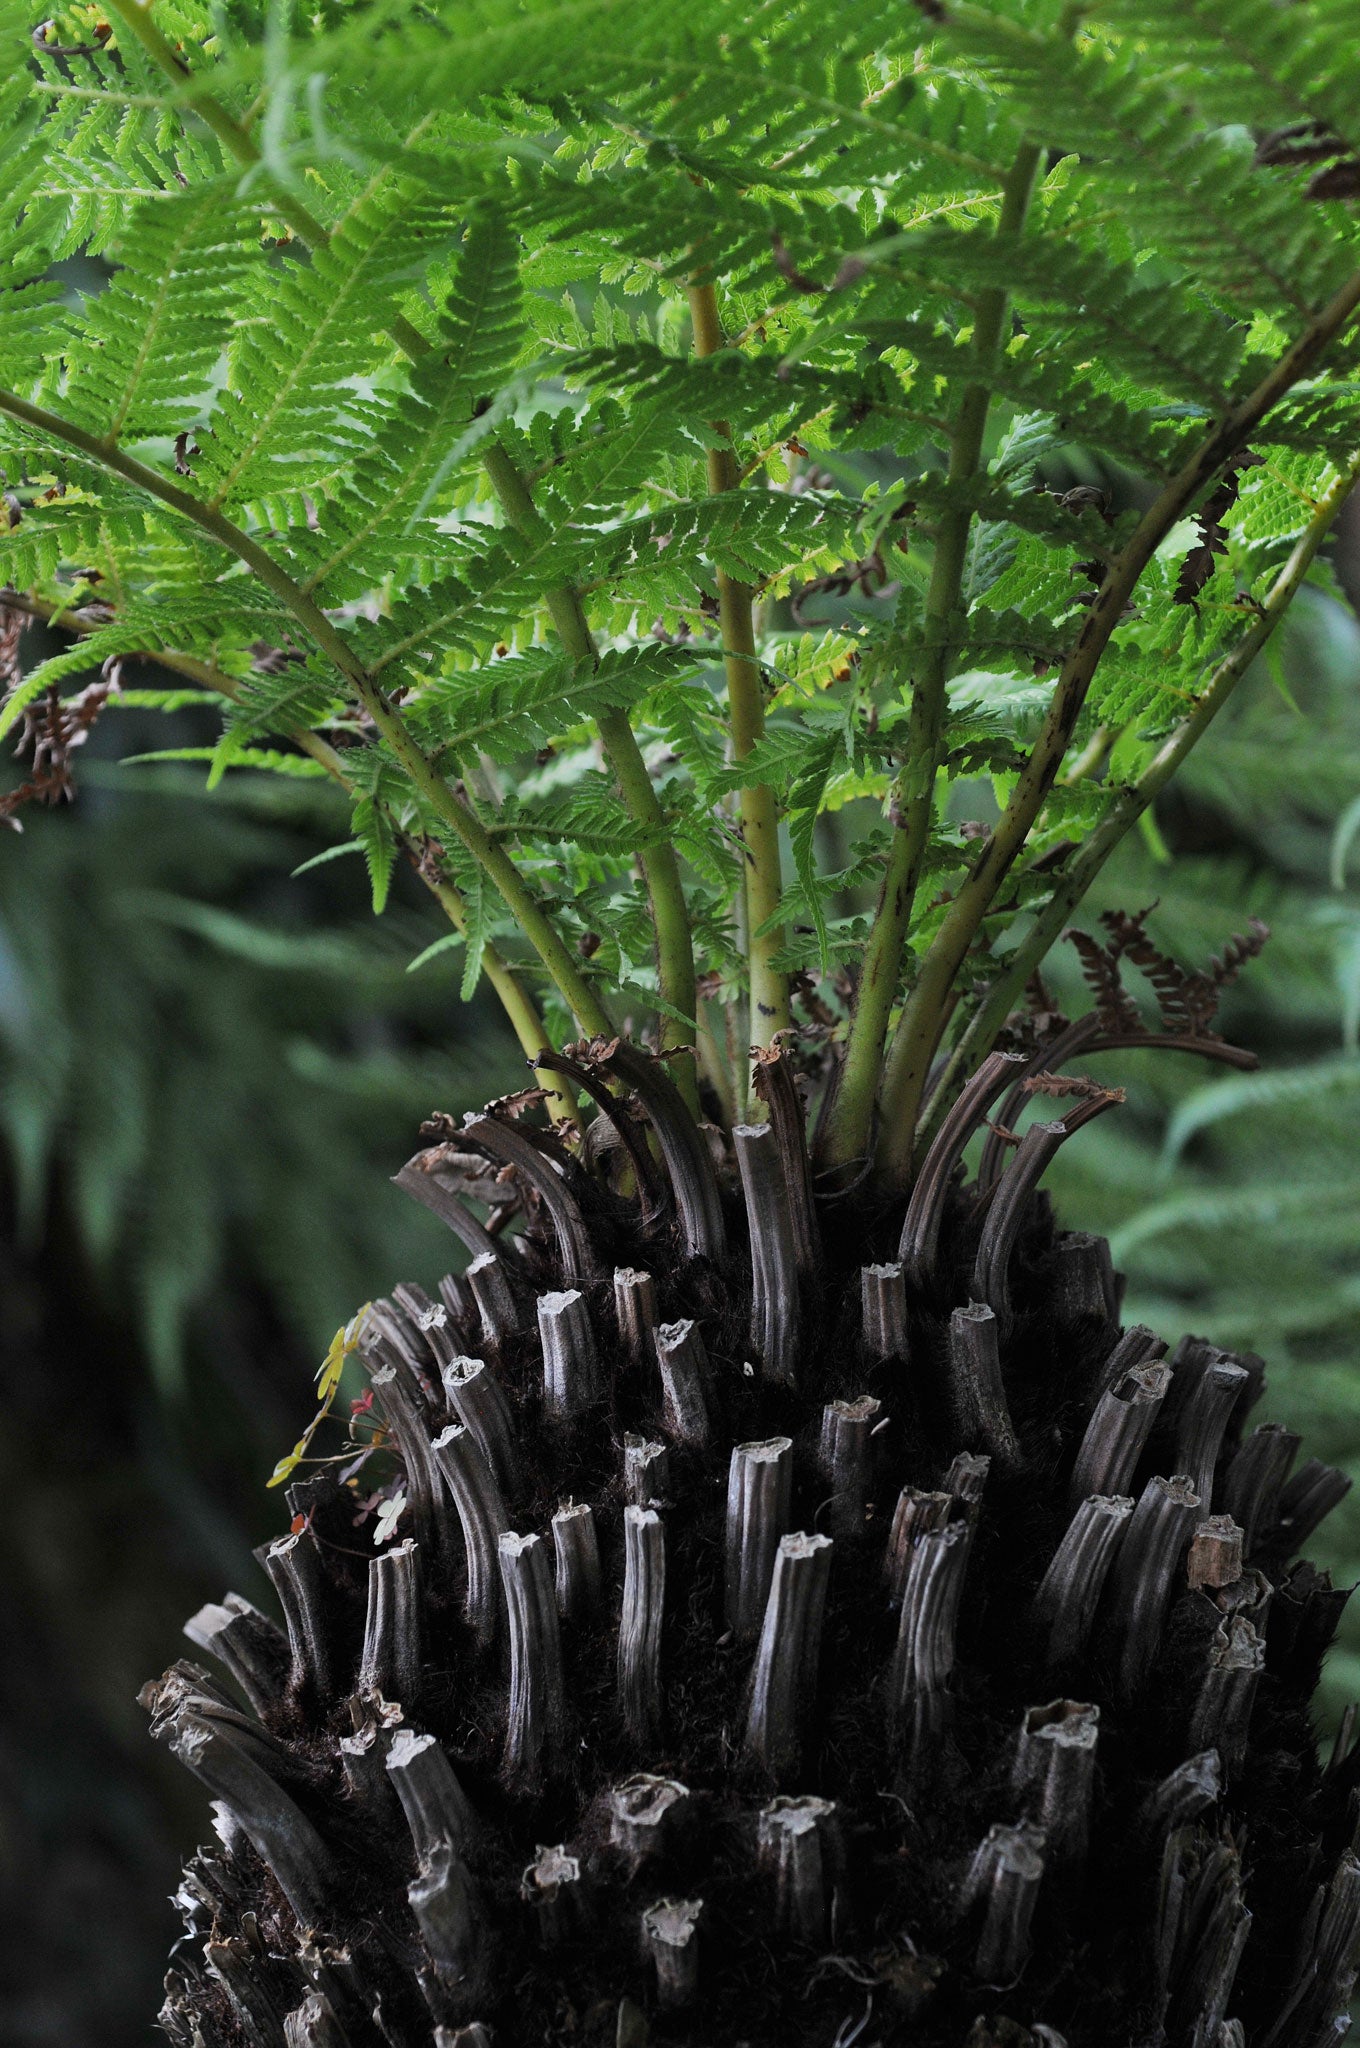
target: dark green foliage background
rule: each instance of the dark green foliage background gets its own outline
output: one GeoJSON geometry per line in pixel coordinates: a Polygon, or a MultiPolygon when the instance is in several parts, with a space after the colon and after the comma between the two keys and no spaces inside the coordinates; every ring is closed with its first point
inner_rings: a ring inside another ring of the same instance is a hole
{"type": "MultiPolygon", "coordinates": [[[[1085,905],[1079,922],[1092,927],[1101,909],[1159,903],[1151,928],[1179,960],[1202,963],[1253,912],[1271,925],[1273,938],[1224,1003],[1224,1034],[1258,1053],[1261,1072],[1239,1077],[1167,1054],[1107,1055],[1099,1076],[1128,1086],[1129,1103],[1061,1154],[1047,1182],[1068,1221],[1110,1233],[1117,1264],[1130,1275],[1124,1320],[1142,1320],[1173,1341],[1186,1330],[1264,1355],[1269,1389],[1256,1420],[1281,1420],[1305,1435],[1305,1450],[1360,1475],[1360,1394],[1356,1334],[1360,1318],[1360,862],[1352,840],[1344,887],[1334,886],[1339,826],[1360,790],[1360,625],[1344,606],[1311,593],[1287,625],[1272,678],[1258,669],[1158,809],[1158,850],[1146,839],[1126,842],[1085,905]]],[[[1344,1586],[1360,1582],[1360,1502],[1354,1493],[1322,1528],[1309,1553],[1344,1586]]],[[[1352,1610],[1327,1668],[1320,1700],[1327,1733],[1346,1702],[1360,1695],[1360,1610],[1352,1610]]],[[[1053,956],[1053,983],[1082,1008],[1070,947],[1053,956]]],[[[1353,502],[1337,565],[1345,572],[1356,550],[1353,502]]]]}
{"type": "MultiPolygon", "coordinates": [[[[204,1822],[201,1802],[181,1771],[148,1741],[136,1690],[168,1660],[185,1616],[230,1585],[256,1591],[251,1545],[277,1530],[282,1501],[263,1481],[312,1408],[312,1376],[335,1325],[403,1272],[438,1277],[447,1233],[388,1184],[431,1106],[461,1107],[523,1083],[523,1065],[496,1012],[456,1000],[462,961],[446,953],[413,975],[406,966],[434,936],[423,888],[402,874],[384,920],[373,919],[363,860],[347,855],[290,881],[290,869],[349,836],[346,810],[324,790],[247,776],[206,794],[199,770],[116,766],[151,738],[131,714],[106,721],[79,762],[80,798],[72,809],[26,812],[24,835],[0,834],[0,1380],[4,1388],[6,1503],[0,1534],[0,1630],[8,1667],[0,1733],[0,2041],[36,2048],[115,2048],[149,2039],[173,1920],[165,1898],[204,1822]]],[[[24,658],[44,651],[30,632],[24,658]]]]}
{"type": "MultiPolygon", "coordinates": [[[[347,836],[347,820],[325,791],[238,776],[209,796],[191,770],[116,766],[144,740],[127,716],[106,720],[83,761],[79,803],[0,839],[0,1133],[3,1143],[0,1353],[7,1441],[0,1629],[16,1650],[0,1767],[0,1873],[13,1894],[4,1919],[17,1964],[0,1999],[0,2038],[31,2048],[114,2048],[146,2039],[172,1919],[163,1899],[203,1821],[198,1792],[147,1740],[134,1691],[166,1659],[185,1614],[229,1585],[258,1591],[248,1546],[275,1527],[280,1506],[263,1481],[308,1412],[314,1368],[336,1323],[396,1277],[438,1278],[445,1234],[386,1185],[429,1107],[461,1108],[520,1081],[518,1054],[493,1011],[457,1004],[458,955],[405,971],[436,930],[410,877],[382,923],[372,920],[361,861],[344,856],[290,881],[289,870],[347,836]]],[[[1329,879],[1336,823],[1360,792],[1360,625],[1339,603],[1311,593],[1283,640],[1279,669],[1252,677],[1157,816],[1159,840],[1127,844],[1088,910],[1160,900],[1152,928],[1185,961],[1202,960],[1254,911],[1274,925],[1272,945],[1232,992],[1226,1029],[1262,1056],[1262,1074],[1244,1080],[1165,1053],[1107,1057],[1101,1076],[1128,1084],[1130,1102],[1067,1149],[1050,1181],[1069,1222],[1111,1231],[1130,1279],[1128,1311],[1174,1339],[1185,1328],[1262,1350],[1271,1365],[1267,1412],[1306,1432],[1309,1450],[1360,1471],[1360,1392],[1353,1347],[1360,1296],[1360,857],[1341,891],[1329,879]],[[1191,1115],[1204,1120],[1177,1151],[1168,1142],[1191,1115]]],[[[1315,1547],[1345,1584],[1360,1577],[1360,1508],[1346,1504],[1315,1547]]],[[[1360,1692],[1360,1613],[1330,1663],[1325,1714],[1360,1692]]],[[[1070,947],[1050,975],[1066,1002],[1084,1003],[1070,947]]],[[[1343,534],[1338,567],[1358,553],[1343,534]]]]}

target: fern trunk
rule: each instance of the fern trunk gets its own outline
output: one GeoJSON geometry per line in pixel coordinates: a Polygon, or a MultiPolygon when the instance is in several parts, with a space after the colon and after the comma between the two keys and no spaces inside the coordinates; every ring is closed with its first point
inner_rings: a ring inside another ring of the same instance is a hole
{"type": "Polygon", "coordinates": [[[463,2048],[548,2043],[1055,2048],[1319,2048],[1340,2039],[1360,1949],[1360,1752],[1318,1766],[1309,1704],[1344,1598],[1299,1553],[1347,1482],[1313,1461],[1293,1469],[1297,1438],[1249,1416],[1265,1385],[1261,1360],[1119,1324],[1120,1284],[1100,1239],[1057,1228],[1037,1179],[1082,1112],[1032,1133],[988,1185],[962,1184],[962,1146],[1020,1063],[995,1054],[937,1140],[908,1207],[813,1200],[798,1095],[784,1054],[761,1067],[770,1121],[738,1131],[719,1163],[660,1064],[621,1046],[581,1056],[603,1109],[580,1160],[498,1107],[433,1140],[404,1176],[477,1253],[467,1275],[398,1288],[367,1315],[359,1345],[407,1509],[376,1554],[333,1467],[289,1488],[294,1530],[261,1554],[282,1623],[233,1594],[188,1625],[231,1682],[184,1661],[144,1693],[154,1727],[214,1798],[218,1839],[189,1863],[162,2027],[179,2048],[463,2048]],[[522,1210],[520,1233],[489,1240],[463,1199],[495,1170],[522,1210]]]}

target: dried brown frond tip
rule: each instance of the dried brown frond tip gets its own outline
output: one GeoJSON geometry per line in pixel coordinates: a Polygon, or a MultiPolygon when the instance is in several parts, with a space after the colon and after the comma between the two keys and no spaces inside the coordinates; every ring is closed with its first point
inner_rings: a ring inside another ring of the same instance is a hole
{"type": "Polygon", "coordinates": [[[1260,954],[1271,935],[1270,927],[1260,918],[1254,916],[1249,919],[1247,933],[1232,935],[1221,954],[1210,963],[1210,977],[1216,987],[1222,989],[1234,980],[1248,961],[1260,954]]]}
{"type": "Polygon", "coordinates": [[[1246,933],[1233,936],[1205,971],[1186,969],[1153,942],[1146,928],[1155,903],[1137,913],[1115,910],[1102,913],[1101,921],[1109,937],[1104,945],[1091,935],[1073,929],[1065,935],[1078,952],[1083,976],[1094,998],[1102,1036],[1112,1040],[1154,1040],[1198,1049],[1221,1048],[1215,1055],[1242,1066],[1256,1064],[1251,1055],[1228,1046],[1214,1027],[1221,993],[1249,960],[1259,954],[1270,934],[1262,920],[1252,917],[1246,933]],[[1121,977],[1125,960],[1139,968],[1152,986],[1159,1010],[1159,1029],[1148,1028],[1121,977]]]}
{"type": "Polygon", "coordinates": [[[448,1112],[432,1111],[418,1127],[418,1136],[427,1144],[436,1144],[457,1139],[461,1133],[461,1125],[458,1119],[448,1112]]]}
{"type": "Polygon", "coordinates": [[[16,688],[22,679],[20,660],[20,641],[28,621],[26,614],[0,602],[0,683],[7,693],[16,688]]]}
{"type": "Polygon", "coordinates": [[[1111,1034],[1141,1031],[1142,1025],[1137,1008],[1122,983],[1119,970],[1119,949],[1114,946],[1106,947],[1090,934],[1074,929],[1064,934],[1077,952],[1083,976],[1094,1000],[1102,1029],[1111,1034]]]}
{"type": "Polygon", "coordinates": [[[531,1085],[499,1098],[487,1105],[483,1113],[517,1120],[523,1117],[528,1110],[538,1107],[544,1100],[546,1092],[541,1086],[531,1085]]]}
{"type": "MultiPolygon", "coordinates": [[[[0,795],[0,821],[20,830],[15,813],[30,801],[51,805],[74,799],[75,786],[69,757],[85,742],[112,694],[118,690],[122,663],[113,658],[105,663],[99,680],[72,697],[64,700],[54,684],[24,711],[14,751],[17,758],[31,757],[32,773],[19,787],[0,795]]],[[[9,630],[7,613],[5,632],[9,630]]]]}
{"type": "Polygon", "coordinates": [[[1147,934],[1145,921],[1150,911],[1133,915],[1118,910],[1102,913],[1103,922],[1120,954],[1142,969],[1153,988],[1166,1029],[1193,1035],[1209,1028],[1218,1005],[1215,988],[1208,975],[1185,969],[1169,955],[1161,951],[1147,934]]]}
{"type": "Polygon", "coordinates": [[[1071,1097],[1086,1100],[1104,1099],[1110,1097],[1124,1101],[1124,1091],[1107,1087],[1087,1075],[1071,1075],[1041,1071],[1026,1077],[1021,1084],[1026,1094],[1039,1094],[1055,1098],[1071,1097]]]}

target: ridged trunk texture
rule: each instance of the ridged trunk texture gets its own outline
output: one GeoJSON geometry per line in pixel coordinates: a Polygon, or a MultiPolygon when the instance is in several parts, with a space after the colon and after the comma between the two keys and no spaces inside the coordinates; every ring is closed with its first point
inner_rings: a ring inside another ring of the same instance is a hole
{"type": "Polygon", "coordinates": [[[439,1137],[405,1174],[476,1254],[471,1274],[374,1305],[360,1345],[410,1505],[381,1553],[330,1470],[289,1489],[297,1530],[262,1555],[281,1620],[232,1595],[188,1628],[230,1679],[182,1662],[144,1694],[154,1725],[216,1801],[218,1842],[190,1862],[162,2026],[180,2048],[520,2048],[1055,2044],[1079,2048],[1321,2048],[1341,2038],[1360,1945],[1360,1753],[1317,1764],[1308,1706],[1344,1597],[1297,1554],[1346,1481],[1315,1463],[1293,1470],[1297,1438],[1247,1419],[1264,1386],[1260,1360],[1119,1326],[1119,1286],[1100,1240],[1055,1230],[1036,1176],[1082,1112],[1023,1142],[988,1190],[959,1184],[961,1145],[1014,1070],[996,1055],[928,1160],[908,1213],[812,1199],[797,1094],[782,1055],[761,1073],[771,1119],[721,1146],[689,1120],[661,1065],[621,1046],[581,1054],[605,1107],[580,1160],[496,1108],[439,1137]],[[468,1188],[521,1206],[521,1234],[489,1239],[460,1200],[468,1188]]]}

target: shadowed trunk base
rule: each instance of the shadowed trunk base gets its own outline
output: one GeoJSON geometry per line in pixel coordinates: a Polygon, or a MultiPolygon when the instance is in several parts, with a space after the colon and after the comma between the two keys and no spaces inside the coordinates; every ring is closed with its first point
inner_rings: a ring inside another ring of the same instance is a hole
{"type": "Polygon", "coordinates": [[[1346,1485],[1274,1424],[1250,1430],[1262,1362],[1119,1326],[1119,1283],[1100,1240],[1055,1230],[1034,1166],[1069,1133],[1050,1123],[983,1192],[960,1182],[966,1119],[942,1134],[908,1214],[812,1200],[795,1088],[774,1076],[770,1138],[752,1128],[724,1160],[694,1127],[660,1063],[608,1045],[581,1050],[613,1102],[577,1160],[504,1108],[440,1129],[417,1161],[445,1208],[469,1193],[518,1202],[522,1227],[430,1297],[409,1283],[372,1309],[359,1344],[408,1506],[379,1553],[333,1465],[289,1488],[295,1535],[267,1555],[281,1621],[234,1594],[194,1618],[189,1634],[217,1668],[182,1662],[143,1694],[154,1725],[214,1800],[218,1841],[190,1862],[161,2026],[181,2048],[868,2048],[1320,2048],[1339,2040],[1360,1954],[1360,1752],[1317,1764],[1308,1707],[1344,1598],[1297,1553],[1346,1485]]]}

